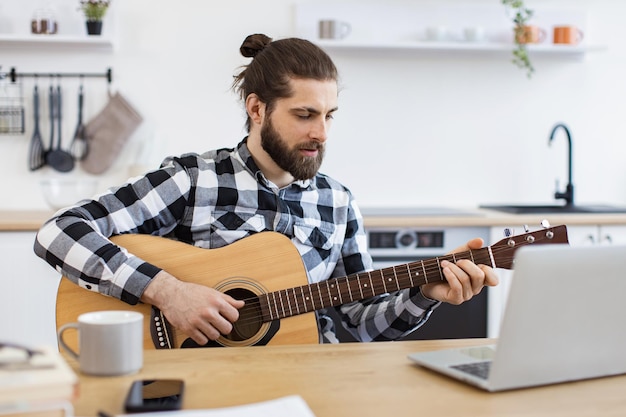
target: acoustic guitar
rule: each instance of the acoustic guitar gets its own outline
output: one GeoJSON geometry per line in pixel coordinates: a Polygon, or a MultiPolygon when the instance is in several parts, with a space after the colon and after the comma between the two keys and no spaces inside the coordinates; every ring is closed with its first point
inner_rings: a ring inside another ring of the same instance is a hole
{"type": "MultiPolygon", "coordinates": [[[[481,248],[333,279],[313,284],[308,284],[306,271],[298,251],[287,237],[276,232],[258,233],[222,248],[207,250],[161,237],[133,234],[115,236],[111,240],[135,255],[165,270],[179,279],[209,286],[246,302],[231,333],[223,336],[205,346],[244,346],[278,344],[318,343],[319,337],[314,311],[399,290],[445,280],[439,264],[444,260],[455,261],[467,259],[496,268],[512,269],[514,253],[519,248],[527,245],[568,243],[566,226],[557,226],[504,239],[493,245],[481,248]]],[[[133,310],[144,314],[144,348],[161,348],[200,347],[186,335],[171,326],[158,308],[147,304],[129,305],[117,299],[83,289],[64,277],[60,282],[56,305],[57,327],[69,322],[75,322],[81,313],[99,310],[133,310]]],[[[75,334],[68,334],[67,343],[76,347],[77,341],[70,338],[75,334]]]]}

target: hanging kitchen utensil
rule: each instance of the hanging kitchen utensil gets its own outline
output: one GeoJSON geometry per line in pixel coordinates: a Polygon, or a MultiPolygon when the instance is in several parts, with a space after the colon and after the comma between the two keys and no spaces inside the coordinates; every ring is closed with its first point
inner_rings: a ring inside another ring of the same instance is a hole
{"type": "Polygon", "coordinates": [[[56,98],[53,93],[54,114],[56,116],[58,139],[57,137],[56,147],[51,139],[51,148],[46,156],[46,161],[48,165],[60,172],[68,172],[72,170],[75,164],[71,154],[61,148],[62,140],[62,100],[61,87],[59,83],[57,86],[56,98]]]}
{"type": "Polygon", "coordinates": [[[69,149],[71,154],[76,161],[80,161],[85,158],[89,150],[89,145],[85,133],[85,127],[83,123],[83,102],[84,98],[82,81],[79,88],[78,105],[78,123],[69,149]]]}
{"type": "Polygon", "coordinates": [[[33,98],[34,128],[33,135],[29,147],[29,168],[32,172],[41,168],[45,165],[46,151],[43,144],[39,126],[40,114],[40,107],[38,86],[36,83],[34,87],[33,98]]]}
{"type": "Polygon", "coordinates": [[[22,84],[18,82],[10,82],[6,80],[4,74],[0,72],[0,135],[12,135],[25,133],[24,98],[22,92],[22,84]]]}
{"type": "Polygon", "coordinates": [[[56,113],[55,106],[56,100],[55,95],[54,88],[52,84],[52,79],[51,84],[49,88],[48,99],[48,106],[49,106],[48,110],[50,129],[50,136],[48,149],[46,151],[46,159],[49,152],[53,150],[55,142],[54,138],[55,130],[55,123],[56,113]]]}

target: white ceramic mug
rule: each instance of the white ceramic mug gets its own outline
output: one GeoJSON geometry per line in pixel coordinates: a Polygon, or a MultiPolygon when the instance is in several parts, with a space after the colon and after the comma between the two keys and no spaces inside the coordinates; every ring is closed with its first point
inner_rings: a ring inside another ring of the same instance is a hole
{"type": "Polygon", "coordinates": [[[58,335],[60,346],[78,361],[81,371],[86,374],[97,375],[123,375],[138,372],[143,364],[143,316],[140,312],[126,311],[97,311],[81,314],[78,318],[78,322],[65,324],[59,330],[58,335]],[[63,339],[64,332],[72,328],[78,330],[78,353],[69,347],[63,339]]]}
{"type": "Polygon", "coordinates": [[[351,33],[351,26],[349,23],[337,20],[319,20],[319,39],[343,39],[351,33]]]}
{"type": "Polygon", "coordinates": [[[426,39],[432,41],[442,42],[449,41],[451,37],[451,34],[448,28],[444,26],[433,26],[426,28],[426,39]]]}
{"type": "Polygon", "coordinates": [[[468,27],[464,28],[463,33],[465,41],[470,42],[483,42],[485,39],[485,31],[483,27],[479,26],[468,27]]]}

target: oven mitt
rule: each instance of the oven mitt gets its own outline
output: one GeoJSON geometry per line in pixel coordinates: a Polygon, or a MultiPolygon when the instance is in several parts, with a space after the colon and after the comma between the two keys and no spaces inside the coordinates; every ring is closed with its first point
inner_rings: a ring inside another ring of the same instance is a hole
{"type": "Polygon", "coordinates": [[[129,138],[142,122],[142,117],[128,102],[121,94],[115,93],[109,100],[104,109],[86,124],[85,131],[89,146],[89,152],[81,164],[82,168],[87,172],[93,174],[100,174],[109,169],[129,138]]]}

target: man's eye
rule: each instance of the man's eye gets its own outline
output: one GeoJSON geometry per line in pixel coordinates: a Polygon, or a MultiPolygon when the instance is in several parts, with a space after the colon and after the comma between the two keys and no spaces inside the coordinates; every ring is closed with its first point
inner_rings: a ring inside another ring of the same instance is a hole
{"type": "Polygon", "coordinates": [[[331,120],[334,119],[334,114],[328,114],[326,117],[327,120],[331,120]]]}
{"type": "Polygon", "coordinates": [[[311,115],[309,114],[300,114],[302,115],[298,115],[298,118],[305,120],[306,120],[310,119],[311,115]]]}

